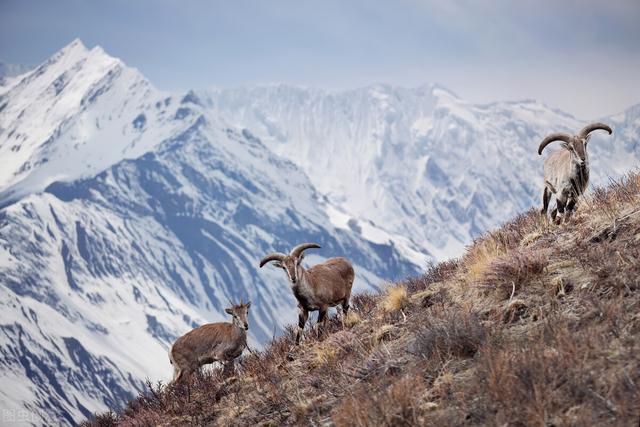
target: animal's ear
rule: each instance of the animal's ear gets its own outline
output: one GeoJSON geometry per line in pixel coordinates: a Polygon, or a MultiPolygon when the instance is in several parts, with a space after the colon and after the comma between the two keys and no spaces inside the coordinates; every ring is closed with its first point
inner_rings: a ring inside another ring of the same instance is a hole
{"type": "Polygon", "coordinates": [[[571,151],[571,148],[569,144],[565,142],[562,142],[561,145],[561,147],[567,150],[571,151]]]}
{"type": "Polygon", "coordinates": [[[297,262],[298,266],[302,261],[303,260],[305,255],[303,254],[302,254],[298,257],[297,262]]]}
{"type": "Polygon", "coordinates": [[[282,268],[283,266],[283,265],[280,261],[277,261],[273,262],[273,265],[278,268],[282,268]]]}
{"type": "Polygon", "coordinates": [[[591,137],[591,134],[589,134],[584,140],[584,144],[587,145],[591,137]]]}
{"type": "Polygon", "coordinates": [[[230,308],[226,308],[225,311],[228,314],[233,315],[233,310],[230,308]]]}
{"type": "Polygon", "coordinates": [[[248,301],[246,304],[246,308],[249,309],[251,305],[251,301],[248,301]]]}

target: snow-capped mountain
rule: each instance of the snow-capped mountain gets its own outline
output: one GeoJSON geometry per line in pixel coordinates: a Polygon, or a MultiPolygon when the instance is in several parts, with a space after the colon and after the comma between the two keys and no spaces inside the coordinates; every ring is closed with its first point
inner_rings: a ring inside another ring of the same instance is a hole
{"type": "Polygon", "coordinates": [[[11,83],[14,79],[16,77],[29,71],[31,67],[21,64],[12,64],[8,63],[0,62],[0,91],[2,86],[5,86],[11,83]]]}
{"type": "MultiPolygon", "coordinates": [[[[167,380],[172,373],[166,353],[173,339],[198,324],[223,319],[227,300],[252,299],[250,344],[256,347],[295,319],[294,301],[282,272],[271,268],[257,269],[258,260],[269,250],[285,250],[302,241],[317,241],[324,248],[309,252],[308,263],[341,254],[354,261],[357,273],[356,290],[365,290],[417,272],[426,260],[458,255],[474,235],[539,202],[542,159],[536,152],[538,142],[548,131],[579,129],[585,122],[533,101],[473,105],[437,85],[408,89],[379,85],[338,93],[281,85],[172,94],[156,90],[141,74],[97,47],[88,49],[77,39],[39,66],[0,85],[0,364],[0,404],[7,409],[27,409],[32,423],[74,423],[96,411],[116,407],[142,387],[144,378],[167,380]]],[[[639,165],[640,107],[636,106],[621,114],[604,119],[614,126],[614,137],[595,136],[589,146],[595,183],[639,165]]]]}
{"type": "MultiPolygon", "coordinates": [[[[318,190],[328,197],[330,214],[338,225],[346,223],[360,224],[364,237],[391,239],[413,260],[419,251],[424,257],[442,259],[458,255],[474,236],[540,202],[543,157],[537,156],[537,147],[543,136],[552,131],[578,131],[586,122],[534,101],[507,102],[479,105],[466,102],[444,88],[434,85],[410,89],[380,85],[337,93],[280,84],[247,88],[209,90],[198,93],[203,102],[230,122],[251,129],[270,149],[297,164],[307,173],[318,190]]],[[[638,106],[621,115],[603,119],[614,126],[614,137],[594,134],[590,147],[594,184],[603,183],[639,164],[640,150],[637,145],[639,122],[638,106]]]]}
{"type": "Polygon", "coordinates": [[[351,230],[334,227],[326,213],[325,199],[297,166],[271,152],[247,130],[230,127],[200,104],[193,94],[180,95],[160,94],[138,73],[96,48],[88,50],[77,40],[8,88],[2,96],[0,143],[3,164],[4,206],[0,211],[0,363],[3,379],[0,385],[0,403],[9,410],[27,409],[31,423],[75,423],[96,411],[119,406],[143,386],[144,378],[169,380],[172,372],[166,355],[172,340],[196,325],[222,319],[229,300],[252,299],[250,344],[257,347],[297,317],[294,300],[282,272],[268,267],[258,270],[259,259],[273,249],[284,251],[303,241],[317,241],[324,248],[309,252],[309,264],[333,255],[344,255],[353,260],[357,274],[355,286],[359,291],[379,287],[383,282],[418,272],[416,266],[399,255],[393,244],[369,242],[351,230]]]}
{"type": "Polygon", "coordinates": [[[171,98],[155,89],[137,70],[127,67],[120,60],[107,55],[98,45],[89,51],[79,40],[75,40],[32,71],[16,80],[0,92],[0,129],[2,141],[0,145],[0,204],[7,203],[44,188],[50,183],[57,180],[70,181],[82,176],[90,176],[125,158],[136,158],[184,128],[179,107],[169,106],[171,98]]]}

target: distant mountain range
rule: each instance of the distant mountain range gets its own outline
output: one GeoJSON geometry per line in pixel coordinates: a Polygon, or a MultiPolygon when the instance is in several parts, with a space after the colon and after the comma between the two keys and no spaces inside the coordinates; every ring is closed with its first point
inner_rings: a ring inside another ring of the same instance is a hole
{"type": "MultiPolygon", "coordinates": [[[[458,255],[474,236],[501,223],[515,214],[541,203],[542,158],[537,154],[538,143],[551,131],[577,131],[587,122],[535,101],[503,102],[481,105],[466,102],[438,84],[411,89],[378,85],[338,93],[284,85],[210,90],[195,93],[203,104],[231,123],[251,129],[271,150],[299,165],[337,211],[333,217],[336,224],[350,223],[357,226],[366,238],[385,240],[391,238],[411,260],[417,251],[426,259],[444,259],[458,255]]],[[[620,114],[600,119],[612,125],[616,131],[612,137],[594,134],[590,148],[594,184],[601,184],[639,164],[640,104],[620,114]]]]}
{"type": "MultiPolygon", "coordinates": [[[[256,266],[268,250],[284,251],[303,241],[319,242],[323,249],[309,252],[308,264],[336,255],[345,255],[356,263],[356,291],[370,290],[420,271],[428,261],[454,256],[479,233],[539,202],[542,157],[536,154],[537,143],[547,131],[578,129],[585,122],[533,101],[474,105],[437,86],[408,89],[379,85],[338,93],[283,85],[176,93],[158,91],[139,73],[97,47],[89,50],[77,39],[37,67],[1,83],[0,92],[0,359],[3,375],[0,398],[3,408],[30,410],[36,423],[49,418],[70,424],[108,407],[117,407],[143,387],[144,378],[168,380],[172,372],[166,354],[173,339],[199,323],[222,320],[229,300],[252,299],[251,345],[261,345],[295,318],[294,300],[282,272],[256,266]]],[[[595,137],[590,145],[594,180],[598,184],[639,164],[640,105],[606,119],[614,129],[613,137],[595,137]]]]}

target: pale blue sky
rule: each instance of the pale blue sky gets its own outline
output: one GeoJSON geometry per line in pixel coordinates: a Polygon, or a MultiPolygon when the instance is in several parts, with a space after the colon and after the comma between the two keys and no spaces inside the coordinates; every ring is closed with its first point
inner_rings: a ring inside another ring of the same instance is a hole
{"type": "Polygon", "coordinates": [[[357,87],[379,82],[410,86],[433,82],[444,85],[466,99],[477,102],[529,98],[537,99],[586,119],[614,113],[640,101],[640,0],[597,0],[493,0],[410,0],[378,1],[368,0],[274,1],[258,0],[206,1],[132,0],[98,1],[66,0],[52,1],[0,0],[0,62],[36,64],[78,36],[89,47],[99,44],[112,55],[141,70],[157,87],[168,90],[276,82],[285,82],[332,89],[357,87]]]}

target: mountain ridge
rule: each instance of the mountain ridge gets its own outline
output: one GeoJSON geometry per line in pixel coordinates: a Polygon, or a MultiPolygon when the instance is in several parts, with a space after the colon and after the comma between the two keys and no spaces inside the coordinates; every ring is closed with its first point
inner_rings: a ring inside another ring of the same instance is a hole
{"type": "MultiPolygon", "coordinates": [[[[319,190],[355,222],[374,223],[394,239],[403,236],[418,239],[403,246],[422,252],[422,262],[456,256],[473,237],[524,209],[539,203],[542,160],[536,153],[537,143],[550,131],[574,132],[585,124],[571,115],[532,101],[505,101],[488,104],[473,104],[463,100],[437,85],[427,85],[409,89],[383,85],[374,85],[352,90],[333,92],[280,84],[233,89],[217,89],[201,91],[198,97],[229,122],[252,129],[273,151],[291,160],[305,170],[319,190]],[[493,218],[483,206],[500,202],[506,208],[493,218]],[[484,163],[473,161],[483,157],[484,163]],[[496,198],[496,190],[503,193],[496,198]]],[[[606,118],[617,125],[621,116],[627,118],[619,132],[615,129],[611,142],[596,134],[592,145],[593,180],[597,185],[621,175],[640,158],[640,153],[632,147],[619,148],[631,143],[640,126],[637,111],[631,108],[623,113],[606,118]]]]}

